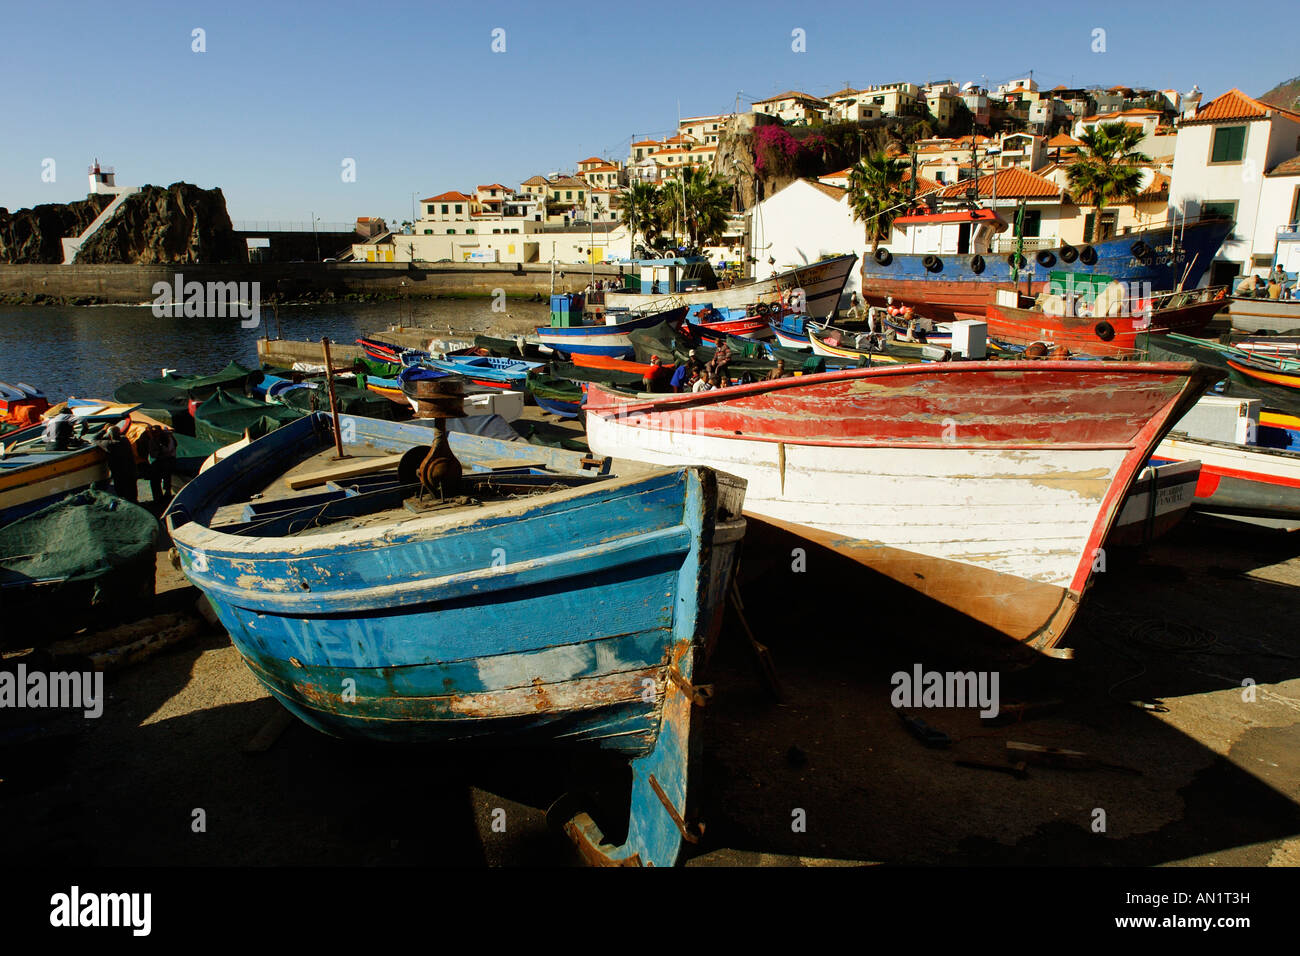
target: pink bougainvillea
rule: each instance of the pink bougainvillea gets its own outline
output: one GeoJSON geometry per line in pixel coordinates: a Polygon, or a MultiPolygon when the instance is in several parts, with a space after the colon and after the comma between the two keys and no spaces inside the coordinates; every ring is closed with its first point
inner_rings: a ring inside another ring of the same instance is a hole
{"type": "Polygon", "coordinates": [[[755,131],[755,169],[760,173],[775,173],[786,172],[792,168],[800,147],[798,143],[784,127],[774,125],[758,127],[755,131]]]}

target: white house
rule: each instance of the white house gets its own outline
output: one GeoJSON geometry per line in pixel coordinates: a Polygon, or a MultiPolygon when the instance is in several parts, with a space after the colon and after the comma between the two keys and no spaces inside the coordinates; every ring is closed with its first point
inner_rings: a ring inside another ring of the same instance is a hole
{"type": "Polygon", "coordinates": [[[1226,284],[1236,275],[1250,272],[1265,274],[1273,261],[1278,227],[1296,220],[1295,195],[1286,196],[1295,177],[1286,162],[1300,155],[1300,114],[1268,105],[1233,89],[1204,105],[1194,114],[1179,120],[1169,200],[1170,210],[1190,219],[1209,212],[1229,215],[1236,223],[1212,264],[1208,282],[1213,285],[1226,284]]]}
{"type": "MultiPolygon", "coordinates": [[[[845,189],[807,179],[798,179],[748,210],[750,242],[747,252],[758,261],[753,265],[755,277],[764,278],[802,265],[811,264],[826,256],[854,252],[861,258],[870,248],[864,223],[854,220],[845,189]]],[[[842,297],[842,306],[847,307],[850,292],[860,290],[860,269],[854,268],[850,272],[842,297]]]]}
{"type": "Polygon", "coordinates": [[[789,91],[766,99],[754,101],[751,108],[753,112],[777,117],[787,123],[810,123],[814,120],[825,120],[831,113],[830,104],[820,98],[798,91],[789,91]]]}

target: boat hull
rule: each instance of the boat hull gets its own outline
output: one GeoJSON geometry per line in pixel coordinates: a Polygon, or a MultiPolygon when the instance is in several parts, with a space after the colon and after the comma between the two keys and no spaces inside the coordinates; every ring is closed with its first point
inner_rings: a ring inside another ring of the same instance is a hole
{"type": "Polygon", "coordinates": [[[1152,457],[1153,463],[1196,460],[1202,464],[1195,491],[1194,508],[1199,511],[1252,518],[1300,521],[1300,453],[1273,449],[1266,449],[1218,441],[1171,436],[1161,442],[1152,457]]]}
{"type": "Polygon", "coordinates": [[[1192,507],[1201,464],[1195,460],[1151,465],[1142,470],[1125,500],[1115,524],[1107,540],[1108,545],[1119,547],[1139,547],[1162,536],[1181,521],[1192,507]]]}
{"type": "Polygon", "coordinates": [[[683,320],[687,307],[682,306],[612,324],[583,326],[559,327],[546,326],[535,329],[542,344],[550,348],[562,358],[577,354],[619,359],[635,359],[635,351],[628,334],[633,331],[653,327],[664,321],[675,325],[683,320]]]}
{"type": "Polygon", "coordinates": [[[1197,287],[1232,226],[1228,221],[1211,220],[1187,226],[1180,236],[1176,252],[1170,249],[1170,229],[1146,230],[1093,244],[1098,260],[1089,266],[1080,259],[1069,265],[1058,259],[1049,267],[1039,264],[1032,253],[1026,253],[1027,264],[1014,274],[1005,256],[987,255],[982,273],[974,272],[971,256],[942,254],[940,271],[926,269],[924,254],[895,253],[887,266],[870,257],[865,258],[862,267],[862,297],[871,305],[885,305],[891,295],[898,303],[915,304],[924,316],[935,320],[984,319],[986,306],[994,303],[998,289],[1016,289],[1031,296],[1046,290],[1052,272],[1107,275],[1118,281],[1153,290],[1197,287]],[[1153,252],[1139,261],[1131,247],[1142,240],[1153,252]]]}
{"type": "Polygon", "coordinates": [[[1072,362],[972,362],[888,367],[829,373],[681,396],[626,396],[590,385],[586,407],[589,443],[595,452],[659,463],[705,463],[747,479],[747,513],[835,550],[1043,652],[1055,647],[1070,622],[1122,500],[1165,430],[1190,407],[1212,379],[1210,373],[1192,364],[1118,363],[1106,368],[1072,362]]]}
{"type": "Polygon", "coordinates": [[[1228,299],[1228,311],[1233,329],[1253,334],[1258,332],[1271,331],[1287,335],[1300,334],[1300,300],[1276,300],[1233,296],[1228,299]]]}
{"type": "Polygon", "coordinates": [[[804,294],[804,312],[814,318],[824,318],[836,312],[845,283],[857,258],[854,253],[803,266],[767,279],[757,280],[728,288],[660,295],[617,292],[605,292],[606,306],[633,308],[666,308],[673,304],[685,303],[689,306],[707,304],[719,309],[730,308],[742,309],[753,304],[781,304],[781,294],[796,289],[802,289],[804,294]]]}
{"type": "Polygon", "coordinates": [[[1024,345],[1039,341],[1065,346],[1072,350],[1094,355],[1119,356],[1136,352],[1138,335],[1175,333],[1193,335],[1201,333],[1222,306],[1221,300],[1212,300],[1149,315],[1132,315],[1104,317],[1062,316],[1048,314],[1038,309],[1028,309],[992,304],[987,306],[985,316],[990,337],[1006,342],[1024,345]],[[1098,329],[1105,331],[1111,337],[1103,339],[1098,329]]]}

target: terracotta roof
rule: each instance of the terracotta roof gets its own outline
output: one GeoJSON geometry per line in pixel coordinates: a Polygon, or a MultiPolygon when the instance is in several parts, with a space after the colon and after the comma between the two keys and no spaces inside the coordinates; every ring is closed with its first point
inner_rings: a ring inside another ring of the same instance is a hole
{"type": "Polygon", "coordinates": [[[562,176],[552,180],[548,181],[547,185],[554,187],[580,187],[584,189],[588,188],[588,184],[583,180],[575,177],[567,176],[562,176]]]}
{"type": "Polygon", "coordinates": [[[661,156],[671,154],[679,154],[691,151],[683,147],[670,147],[656,150],[651,154],[655,156],[661,156]]]}
{"type": "Polygon", "coordinates": [[[607,160],[597,157],[589,157],[586,159],[579,161],[579,165],[589,164],[587,163],[605,164],[607,160]]]}
{"type": "Polygon", "coordinates": [[[825,174],[822,179],[833,178],[847,178],[850,172],[852,167],[847,167],[843,169],[832,173],[825,174]]]}
{"type": "Polygon", "coordinates": [[[501,184],[497,183],[496,184],[480,185],[476,187],[477,191],[481,191],[495,189],[504,190],[502,191],[510,192],[509,188],[501,184]]]}
{"type": "Polygon", "coordinates": [[[547,180],[543,177],[539,175],[536,175],[522,182],[521,185],[547,185],[547,180]]]}
{"type": "Polygon", "coordinates": [[[610,164],[603,164],[605,165],[598,166],[582,171],[581,175],[585,175],[593,173],[616,172],[618,171],[617,167],[610,164]]]}
{"type": "Polygon", "coordinates": [[[785,93],[759,100],[752,101],[756,104],[763,103],[774,102],[786,99],[793,99],[813,102],[828,105],[821,98],[797,91],[786,91],[785,93]]]}
{"type": "Polygon", "coordinates": [[[1281,176],[1300,175],[1300,155],[1282,162],[1267,171],[1265,175],[1274,176],[1281,176]]]}
{"type": "Polygon", "coordinates": [[[834,93],[829,93],[825,99],[829,100],[835,98],[856,95],[859,91],[852,88],[847,87],[834,93]]]}
{"type": "Polygon", "coordinates": [[[473,201],[472,197],[461,193],[457,191],[450,191],[439,195],[421,200],[421,202],[464,202],[473,201]]]}
{"type": "MultiPolygon", "coordinates": [[[[972,137],[968,134],[957,138],[952,141],[954,146],[958,146],[963,144],[970,145],[972,141],[972,137]]],[[[974,138],[974,142],[977,144],[987,143],[991,141],[989,137],[977,134],[974,138]]]]}
{"type": "Polygon", "coordinates": [[[643,146],[649,145],[650,146],[655,146],[659,145],[659,141],[655,140],[645,140],[632,143],[632,147],[643,146]]]}
{"type": "Polygon", "coordinates": [[[940,195],[946,198],[961,198],[972,185],[977,189],[980,198],[993,196],[995,179],[997,184],[996,193],[1001,198],[1055,198],[1061,194],[1061,186],[1043,177],[1015,167],[1007,167],[996,172],[981,176],[972,184],[970,180],[960,181],[944,188],[940,195]]]}
{"type": "MultiPolygon", "coordinates": [[[[943,186],[943,183],[933,180],[927,178],[918,174],[916,180],[917,194],[920,195],[937,189],[943,186]]],[[[911,177],[911,169],[905,171],[903,178],[904,182],[910,181],[911,177]]]]}
{"type": "Polygon", "coordinates": [[[846,194],[847,190],[840,187],[810,179],[804,179],[803,181],[834,200],[839,201],[846,194]]]}
{"type": "Polygon", "coordinates": [[[1278,113],[1300,121],[1300,115],[1292,111],[1269,105],[1248,96],[1238,89],[1234,88],[1199,108],[1192,118],[1182,120],[1180,125],[1238,120],[1250,120],[1266,118],[1270,113],[1278,113]]]}
{"type": "Polygon", "coordinates": [[[1050,148],[1082,147],[1084,144],[1080,141],[1064,133],[1059,133],[1047,141],[1046,146],[1050,148]]]}

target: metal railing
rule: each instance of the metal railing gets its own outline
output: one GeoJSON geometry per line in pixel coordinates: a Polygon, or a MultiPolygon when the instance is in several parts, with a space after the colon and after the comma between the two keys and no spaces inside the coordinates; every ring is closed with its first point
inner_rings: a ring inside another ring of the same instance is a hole
{"type": "MultiPolygon", "coordinates": [[[[1047,237],[1025,237],[1023,241],[1023,251],[1027,253],[1047,249],[1054,249],[1060,243],[1059,239],[1047,237]]],[[[1013,237],[1004,237],[995,237],[992,243],[992,252],[995,254],[1016,252],[1017,240],[1013,237]]]]}
{"type": "MultiPolygon", "coordinates": [[[[313,226],[310,221],[265,221],[237,220],[232,222],[233,230],[239,232],[313,232],[313,226]]],[[[318,221],[315,225],[315,231],[319,233],[352,233],[356,231],[356,222],[348,223],[318,221]]]]}

